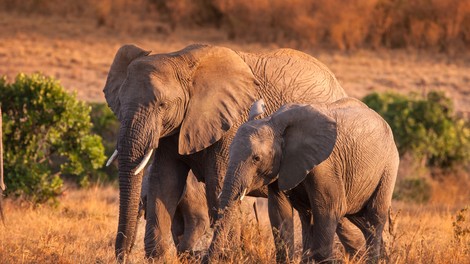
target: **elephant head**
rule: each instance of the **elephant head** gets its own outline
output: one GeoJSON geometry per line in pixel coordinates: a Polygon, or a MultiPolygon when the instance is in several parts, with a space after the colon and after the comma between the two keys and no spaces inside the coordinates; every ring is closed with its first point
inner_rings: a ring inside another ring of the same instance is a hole
{"type": "Polygon", "coordinates": [[[219,207],[223,209],[238,199],[243,199],[245,193],[278,180],[279,189],[283,191],[289,190],[295,187],[304,180],[307,174],[317,165],[327,159],[333,150],[336,142],[336,122],[321,110],[308,105],[288,104],[282,107],[271,116],[263,119],[250,121],[240,126],[230,147],[229,165],[224,184],[219,207]]]}
{"type": "Polygon", "coordinates": [[[150,52],[133,45],[125,45],[118,50],[110,69],[104,90],[105,96],[109,106],[121,122],[116,151],[108,163],[117,157],[119,161],[120,201],[119,222],[115,252],[118,259],[122,259],[129,251],[133,239],[137,216],[142,176],[141,171],[149,160],[153,150],[158,148],[160,138],[179,133],[178,152],[183,155],[191,154],[203,150],[219,140],[243,114],[257,95],[257,90],[254,76],[249,67],[235,52],[227,48],[198,45],[193,45],[174,53],[150,55],[150,52]]]}

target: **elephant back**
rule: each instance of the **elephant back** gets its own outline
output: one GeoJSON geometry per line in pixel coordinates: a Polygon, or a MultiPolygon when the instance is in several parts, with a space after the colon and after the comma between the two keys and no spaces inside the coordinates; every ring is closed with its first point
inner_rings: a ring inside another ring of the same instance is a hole
{"type": "Polygon", "coordinates": [[[249,66],[253,72],[255,77],[260,84],[260,96],[265,100],[268,114],[273,112],[286,103],[295,103],[322,104],[331,103],[347,96],[347,94],[341,86],[333,73],[322,63],[315,58],[305,53],[291,49],[280,49],[275,51],[257,54],[239,52],[238,53],[249,66]]]}

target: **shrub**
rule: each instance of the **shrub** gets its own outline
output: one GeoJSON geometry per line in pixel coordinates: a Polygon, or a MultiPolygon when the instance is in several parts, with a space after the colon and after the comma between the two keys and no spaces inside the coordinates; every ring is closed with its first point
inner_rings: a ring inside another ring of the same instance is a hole
{"type": "Polygon", "coordinates": [[[463,208],[458,211],[452,224],[454,233],[454,241],[458,243],[464,240],[466,236],[470,235],[470,225],[468,219],[470,215],[469,207],[468,206],[463,208]]]}
{"type": "Polygon", "coordinates": [[[243,1],[210,0],[213,7],[220,12],[223,19],[218,20],[226,27],[229,35],[234,38],[257,41],[285,43],[287,41],[310,46],[312,45],[334,47],[344,50],[364,47],[375,48],[383,47],[390,48],[423,48],[440,51],[468,50],[468,46],[470,39],[470,0],[443,1],[439,0],[352,0],[348,1],[336,0],[318,0],[314,1],[302,0],[285,1],[279,0],[243,1]]]}
{"type": "Polygon", "coordinates": [[[103,146],[100,137],[91,133],[90,107],[76,99],[74,95],[67,94],[57,81],[39,74],[34,74],[30,76],[19,74],[14,83],[8,83],[5,76],[0,81],[0,100],[3,112],[5,179],[8,193],[16,195],[24,195],[31,198],[35,202],[44,202],[61,194],[62,180],[60,176],[72,176],[82,185],[87,184],[89,178],[100,177],[97,169],[101,167],[105,159],[103,146]]]}
{"type": "MultiPolygon", "coordinates": [[[[110,157],[116,148],[117,134],[118,133],[120,124],[116,117],[106,103],[91,103],[91,111],[90,115],[92,124],[93,122],[92,132],[98,135],[102,138],[102,142],[105,150],[105,156],[110,157]]],[[[102,175],[107,177],[106,180],[114,179],[118,176],[117,166],[111,166],[100,169],[106,172],[102,175]]]]}
{"type": "Polygon", "coordinates": [[[397,200],[401,200],[407,202],[412,202],[423,203],[428,202],[431,196],[432,189],[431,185],[427,182],[425,178],[419,178],[411,177],[409,178],[405,178],[398,181],[393,194],[393,198],[397,200]]]}
{"type": "Polygon", "coordinates": [[[429,92],[425,98],[420,98],[415,95],[407,96],[390,93],[385,93],[381,94],[375,93],[366,96],[363,100],[367,105],[382,115],[391,127],[401,155],[405,153],[410,153],[415,159],[422,160],[431,167],[451,168],[468,163],[470,159],[470,129],[468,123],[464,120],[457,117],[454,112],[451,100],[445,96],[442,92],[429,92]]]}

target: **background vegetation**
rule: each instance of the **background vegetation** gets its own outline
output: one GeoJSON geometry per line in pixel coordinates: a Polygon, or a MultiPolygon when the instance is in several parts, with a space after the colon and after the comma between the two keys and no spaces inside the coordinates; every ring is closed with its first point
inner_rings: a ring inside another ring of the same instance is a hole
{"type": "Polygon", "coordinates": [[[289,1],[279,0],[182,0],[178,1],[166,0],[109,0],[97,1],[87,0],[83,1],[63,0],[0,0],[0,5],[4,6],[6,10],[24,13],[57,14],[68,17],[75,16],[83,16],[95,19],[98,26],[127,29],[128,16],[136,17],[141,21],[152,20],[157,31],[172,31],[180,27],[215,27],[224,30],[231,39],[270,43],[275,42],[289,45],[325,47],[346,50],[361,48],[417,48],[437,51],[456,52],[470,49],[470,0],[316,0],[293,0],[289,1]],[[165,26],[157,26],[157,22],[163,22],[165,26]]]}
{"type": "Polygon", "coordinates": [[[91,132],[92,124],[90,120],[90,107],[64,91],[61,85],[53,79],[37,74],[29,76],[20,73],[14,82],[9,83],[4,76],[0,81],[0,100],[2,104],[4,149],[5,182],[7,186],[6,193],[25,196],[36,202],[45,202],[61,194],[63,181],[61,177],[67,176],[72,177],[83,186],[91,179],[95,181],[103,177],[103,173],[98,171],[105,159],[101,137],[91,132]]]}
{"type": "MultiPolygon", "coordinates": [[[[407,96],[389,92],[383,93],[373,93],[363,98],[365,103],[380,114],[388,123],[391,127],[400,153],[402,162],[401,167],[408,167],[408,171],[400,173],[394,192],[394,199],[410,202],[428,202],[432,195],[432,186],[429,181],[433,178],[443,184],[451,178],[455,177],[456,171],[468,169],[470,158],[470,127],[468,121],[456,115],[453,108],[452,100],[440,92],[432,91],[423,97],[416,94],[407,96]]],[[[463,182],[467,178],[461,174],[463,182]]]]}
{"type": "Polygon", "coordinates": [[[433,167],[438,167],[446,169],[450,169],[460,165],[468,164],[470,160],[470,129],[467,121],[457,116],[454,111],[452,101],[441,92],[429,92],[424,99],[415,94],[408,96],[392,93],[373,93],[365,97],[363,100],[367,105],[384,117],[391,127],[401,155],[410,154],[423,165],[433,167]]]}

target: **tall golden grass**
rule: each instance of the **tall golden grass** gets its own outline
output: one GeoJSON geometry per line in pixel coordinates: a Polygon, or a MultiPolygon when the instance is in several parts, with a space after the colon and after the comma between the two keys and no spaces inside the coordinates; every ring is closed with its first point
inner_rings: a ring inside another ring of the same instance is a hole
{"type": "Polygon", "coordinates": [[[82,1],[64,0],[28,0],[22,1],[0,0],[0,4],[6,11],[34,14],[38,13],[47,15],[56,14],[63,16],[84,16],[97,21],[97,25],[118,28],[127,23],[140,23],[145,20],[164,22],[173,30],[178,27],[189,27],[214,26],[223,29],[231,39],[259,42],[275,42],[285,45],[305,47],[325,47],[346,50],[361,48],[416,48],[437,51],[456,52],[470,49],[470,0],[347,0],[293,0],[289,1],[279,0],[183,0],[179,1],[163,0],[108,0],[98,1],[86,0],[82,1]]]}
{"type": "MultiPolygon", "coordinates": [[[[69,189],[61,199],[58,206],[45,205],[35,206],[23,201],[7,199],[5,205],[6,224],[0,226],[0,263],[114,263],[114,242],[117,225],[118,192],[115,186],[101,186],[83,190],[69,189]]],[[[464,204],[446,204],[432,202],[428,204],[409,204],[398,202],[393,202],[392,225],[385,230],[384,254],[380,263],[466,263],[470,257],[470,211],[467,199],[467,210],[464,204]]],[[[251,217],[240,219],[244,226],[242,246],[232,249],[223,263],[271,263],[275,262],[273,241],[265,208],[261,208],[259,224],[251,217]]],[[[130,257],[131,263],[144,263],[143,236],[143,223],[140,223],[136,243],[130,257]]],[[[187,255],[166,259],[167,263],[198,263],[201,259],[201,255],[187,255]]],[[[299,261],[301,252],[300,237],[300,222],[296,219],[295,261],[299,261]]],[[[351,260],[343,255],[339,243],[337,257],[347,263],[365,263],[364,257],[351,260]]],[[[208,247],[212,235],[208,232],[200,241],[201,250],[208,247]]],[[[447,192],[447,189],[436,189],[437,192],[447,192]]]]}

